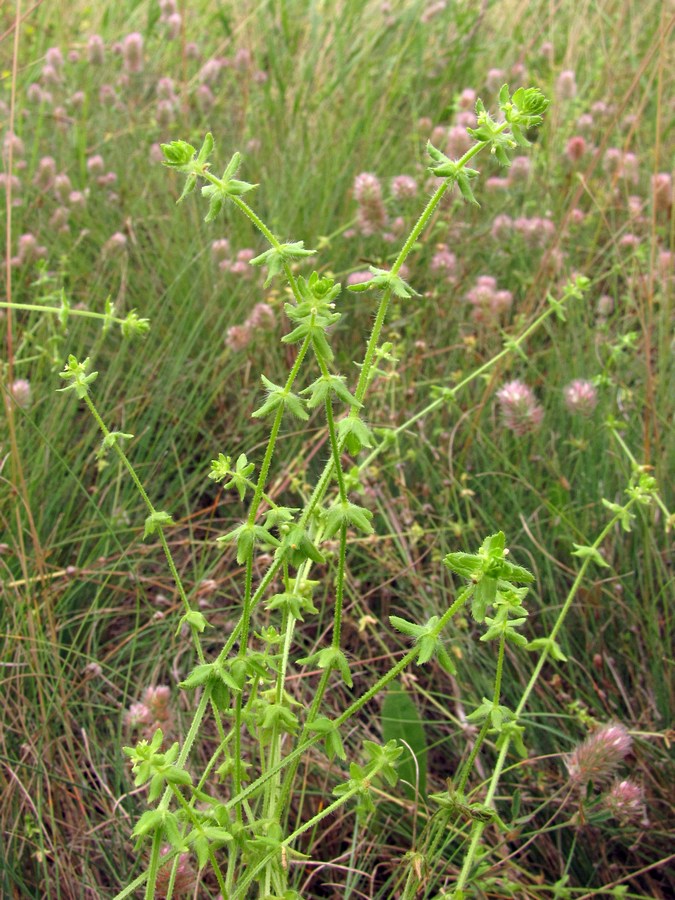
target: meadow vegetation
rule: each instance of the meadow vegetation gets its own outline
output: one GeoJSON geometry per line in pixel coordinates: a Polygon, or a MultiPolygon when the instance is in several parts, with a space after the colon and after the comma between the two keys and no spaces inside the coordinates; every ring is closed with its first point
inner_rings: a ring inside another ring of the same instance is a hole
{"type": "Polygon", "coordinates": [[[0,586],[0,896],[23,898],[516,898],[561,900],[669,898],[675,889],[672,848],[673,447],[673,300],[675,281],[672,43],[675,13],[672,3],[587,0],[581,3],[298,0],[125,0],[100,4],[17,1],[0,8],[2,193],[6,224],[0,316],[0,586]]]}

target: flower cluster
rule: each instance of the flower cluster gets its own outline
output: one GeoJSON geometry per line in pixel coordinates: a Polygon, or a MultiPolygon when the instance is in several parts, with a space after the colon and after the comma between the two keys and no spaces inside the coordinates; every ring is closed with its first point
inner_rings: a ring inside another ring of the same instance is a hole
{"type": "Polygon", "coordinates": [[[228,348],[236,352],[246,349],[261,333],[273,330],[277,322],[276,316],[271,306],[264,302],[256,303],[249,316],[242,325],[231,326],[227,331],[225,343],[228,348]]]}
{"type": "Polygon", "coordinates": [[[594,786],[602,786],[608,783],[625,757],[629,754],[632,746],[632,738],[623,724],[615,723],[600,728],[579,745],[565,759],[571,783],[580,788],[591,782],[594,786]]]}
{"type": "Polygon", "coordinates": [[[479,322],[489,322],[494,321],[511,308],[514,297],[510,291],[497,289],[497,283],[494,277],[487,275],[481,275],[477,279],[473,288],[466,293],[465,298],[473,307],[472,317],[479,322]]]}
{"type": "Polygon", "coordinates": [[[383,198],[382,186],[377,176],[371,173],[364,172],[356,176],[353,187],[353,195],[358,205],[357,214],[357,221],[358,229],[362,235],[367,236],[382,232],[386,229],[388,221],[387,213],[383,198]]]}
{"type": "Polygon", "coordinates": [[[518,380],[512,380],[503,386],[497,393],[503,424],[516,435],[521,436],[536,431],[539,427],[543,418],[543,409],[536,401],[533,391],[525,384],[518,380]]]}
{"type": "Polygon", "coordinates": [[[555,225],[549,218],[536,216],[532,217],[521,216],[514,219],[506,214],[498,214],[493,221],[491,232],[493,239],[502,240],[514,234],[520,235],[528,246],[533,249],[543,247],[550,243],[555,234],[555,225]]]}
{"type": "Polygon", "coordinates": [[[174,724],[173,714],[169,704],[171,692],[169,687],[164,685],[149,687],[145,690],[141,701],[131,704],[125,715],[125,724],[133,730],[142,729],[145,736],[150,739],[159,727],[165,735],[172,731],[174,724]]]}
{"type": "Polygon", "coordinates": [[[588,417],[593,413],[598,401],[597,391],[594,385],[590,381],[578,379],[573,381],[564,388],[564,397],[567,408],[571,413],[579,414],[588,417]]]}

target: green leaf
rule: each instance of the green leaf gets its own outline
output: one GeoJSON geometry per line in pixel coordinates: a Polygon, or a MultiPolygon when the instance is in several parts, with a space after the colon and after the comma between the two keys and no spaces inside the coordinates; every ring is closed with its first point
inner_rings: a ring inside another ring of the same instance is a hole
{"type": "Polygon", "coordinates": [[[267,398],[260,408],[251,413],[252,417],[261,418],[275,411],[281,406],[283,406],[299,419],[306,420],[310,417],[304,408],[302,400],[288,389],[273,383],[263,375],[260,376],[268,392],[267,398]]]}
{"type": "Polygon", "coordinates": [[[400,632],[416,639],[424,634],[426,630],[425,626],[420,625],[406,620],[397,616],[389,616],[390,624],[400,632]]]}
{"type": "Polygon", "coordinates": [[[180,683],[180,687],[187,690],[190,690],[203,685],[216,676],[216,671],[213,663],[197,665],[185,680],[180,683]]]}
{"type": "Polygon", "coordinates": [[[193,146],[184,141],[180,140],[165,144],[160,145],[164,155],[164,165],[171,168],[175,168],[181,171],[185,171],[185,167],[189,165],[193,158],[196,151],[193,146]]]}
{"type": "Polygon", "coordinates": [[[381,711],[382,735],[384,741],[396,740],[405,748],[396,766],[400,778],[405,782],[404,788],[410,799],[415,799],[415,785],[423,797],[426,795],[427,756],[427,746],[424,728],[415,703],[409,694],[399,685],[394,685],[385,695],[381,711]]]}
{"type": "Polygon", "coordinates": [[[307,729],[311,732],[316,733],[322,736],[325,751],[329,759],[333,759],[336,756],[343,761],[346,760],[346,753],[342,741],[338,727],[332,721],[325,717],[319,717],[308,724],[307,729]]]}
{"type": "Polygon", "coordinates": [[[321,375],[316,381],[300,392],[303,395],[307,394],[311,396],[307,401],[308,408],[315,408],[324,404],[329,397],[333,394],[347,404],[355,408],[361,408],[362,404],[349,392],[345,385],[345,376],[327,375],[321,375]]]}
{"type": "Polygon", "coordinates": [[[132,832],[132,836],[141,837],[154,832],[157,829],[163,826],[164,810],[148,810],[141,815],[132,832]]]}
{"type": "Polygon", "coordinates": [[[549,654],[555,661],[566,662],[567,658],[556,641],[552,638],[539,638],[528,642],[526,649],[531,652],[542,651],[547,650],[549,654]]]}
{"type": "Polygon", "coordinates": [[[419,296],[421,295],[408,285],[400,276],[389,271],[371,266],[368,267],[373,276],[369,280],[352,285],[348,289],[353,292],[363,292],[374,288],[382,290],[388,289],[396,296],[402,299],[407,299],[413,296],[419,296]]]}
{"type": "Polygon", "coordinates": [[[135,436],[129,433],[125,433],[118,431],[111,431],[103,439],[100,447],[96,455],[100,458],[104,456],[110,448],[111,448],[120,440],[127,440],[131,439],[135,436]]]}
{"type": "Polygon", "coordinates": [[[620,506],[621,505],[609,501],[603,498],[602,501],[603,505],[618,518],[624,531],[629,533],[632,529],[632,520],[635,518],[628,508],[620,506]]]}
{"type": "Polygon", "coordinates": [[[372,433],[366,424],[357,416],[351,414],[338,422],[338,433],[340,440],[344,442],[349,453],[354,457],[363,448],[368,448],[372,447],[372,433]]]}
{"type": "Polygon", "coordinates": [[[273,247],[251,260],[250,264],[254,266],[268,266],[268,276],[265,282],[265,286],[269,285],[274,277],[282,271],[285,266],[305,257],[314,255],[317,251],[313,250],[305,249],[303,241],[282,244],[278,247],[273,247]]]}
{"type": "Polygon", "coordinates": [[[153,511],[145,520],[144,539],[167,526],[173,525],[175,524],[171,516],[166,511],[153,511]]]}
{"type": "Polygon", "coordinates": [[[176,634],[179,634],[184,624],[187,625],[191,628],[195,628],[199,633],[203,633],[208,624],[207,620],[202,613],[197,610],[191,610],[181,617],[181,618],[176,634]]]}
{"type": "Polygon", "coordinates": [[[90,360],[88,356],[81,364],[73,354],[69,356],[63,372],[58,373],[60,378],[73,382],[64,388],[58,390],[62,392],[73,390],[79,399],[83,399],[89,392],[89,385],[98,377],[98,372],[92,372],[87,375],[86,371],[89,366],[90,360]]]}
{"type": "Polygon", "coordinates": [[[150,327],[150,320],[146,318],[140,318],[135,310],[131,310],[123,320],[120,325],[121,333],[124,338],[129,338],[146,333],[150,327]]]}
{"type": "Polygon", "coordinates": [[[372,512],[349,501],[337,499],[333,505],[326,511],[324,537],[327,541],[344,526],[352,526],[366,534],[373,534],[373,528],[370,522],[372,518],[372,512]]]}
{"type": "Polygon", "coordinates": [[[298,664],[305,665],[316,665],[320,668],[326,670],[336,669],[340,672],[343,682],[350,688],[354,686],[346,657],[343,651],[338,648],[332,646],[318,651],[311,655],[297,660],[298,664]]]}
{"type": "Polygon", "coordinates": [[[582,559],[589,559],[596,563],[599,567],[605,567],[609,568],[609,564],[604,559],[598,550],[592,546],[584,545],[579,545],[575,543],[573,545],[576,549],[572,552],[572,556],[576,556],[582,559]]]}

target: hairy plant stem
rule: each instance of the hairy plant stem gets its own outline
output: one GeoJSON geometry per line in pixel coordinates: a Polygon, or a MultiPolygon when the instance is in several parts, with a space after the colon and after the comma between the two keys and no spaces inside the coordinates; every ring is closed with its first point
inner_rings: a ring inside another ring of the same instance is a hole
{"type": "MultiPolygon", "coordinates": [[[[165,554],[166,560],[186,613],[192,611],[186,593],[162,528],[158,527],[158,531],[160,543],[165,554]]],[[[114,441],[113,448],[118,457],[127,470],[150,514],[155,514],[156,510],[142,484],[132,464],[120,446],[118,441],[114,441]]],[[[102,419],[89,395],[85,394],[84,399],[90,413],[106,438],[110,436],[110,432],[102,419]]],[[[205,660],[199,637],[199,633],[196,628],[192,626],[191,631],[199,661],[203,664],[205,660]]]]}
{"type": "MultiPolygon", "coordinates": [[[[472,869],[476,852],[487,823],[476,820],[473,824],[469,846],[453,895],[456,900],[462,900],[472,869]]],[[[593,560],[591,556],[585,556],[549,636],[549,641],[553,642],[560,630],[578,591],[593,560]]],[[[551,644],[547,643],[543,648],[514,713],[514,721],[517,722],[525,708],[530,695],[549,656],[551,644]]],[[[490,780],[484,804],[488,807],[493,803],[510,745],[511,740],[507,735],[500,749],[490,780]]],[[[615,514],[601,532],[591,546],[593,550],[597,550],[621,518],[621,514],[615,514]]],[[[625,512],[637,501],[633,497],[623,508],[625,512]]]]}
{"type": "MultiPolygon", "coordinates": [[[[333,624],[332,647],[339,649],[340,643],[346,551],[347,525],[343,524],[340,530],[340,548],[336,578],[336,597],[333,624]]],[[[288,798],[287,789],[291,786],[300,761],[299,758],[293,765],[284,782],[280,797],[278,797],[279,774],[275,777],[269,793],[269,801],[264,814],[265,819],[277,820],[284,810],[288,798]]],[[[331,397],[327,395],[325,403],[326,416],[340,498],[342,502],[347,502],[347,496],[340,456],[333,413],[331,397]]],[[[281,702],[283,692],[291,641],[296,621],[290,616],[286,630],[282,660],[282,664],[277,681],[277,702],[281,702]]],[[[300,737],[301,743],[320,706],[332,669],[326,669],[323,673],[300,737]]],[[[275,730],[272,741],[272,749],[276,752],[270,754],[270,767],[274,766],[280,757],[280,746],[277,746],[280,739],[275,730]]],[[[324,361],[317,355],[317,361],[324,377],[330,377],[324,361]]]]}
{"type": "MultiPolygon", "coordinates": [[[[356,785],[300,826],[283,840],[280,844],[280,849],[290,847],[294,840],[307,831],[313,828],[324,819],[334,813],[360,792],[362,786],[356,785]]],[[[253,882],[260,872],[272,862],[279,851],[273,849],[260,861],[246,872],[239,881],[231,900],[244,896],[244,891],[253,882]]],[[[375,767],[369,774],[369,778],[375,778],[384,764],[375,767]]]]}
{"type": "MultiPolygon", "coordinates": [[[[235,701],[234,732],[235,748],[234,795],[224,806],[230,810],[235,809],[238,821],[242,821],[242,809],[245,801],[270,782],[285,767],[291,765],[294,772],[300,759],[322,737],[318,735],[303,739],[306,727],[297,745],[285,758],[276,760],[276,753],[271,754],[269,767],[253,782],[242,790],[241,742],[240,744],[242,699],[239,693],[235,701]]],[[[337,440],[330,401],[326,409],[332,452],[300,517],[299,524],[304,528],[325,495],[334,469],[341,501],[347,499],[340,459],[347,439],[337,440]]],[[[246,655],[252,612],[281,566],[281,560],[275,559],[257,590],[252,593],[252,554],[247,561],[244,604],[240,621],[218,656],[219,661],[226,659],[237,638],[240,642],[238,656],[246,655]]],[[[391,288],[386,288],[381,297],[368,341],[355,392],[359,407],[365,397],[372,375],[373,363],[392,294],[391,288]]],[[[431,198],[408,236],[391,269],[391,275],[397,275],[442,198],[455,179],[443,180],[431,198]]],[[[414,649],[407,653],[383,676],[337,718],[334,724],[338,728],[354,715],[414,660],[418,651],[414,649]]],[[[248,517],[248,523],[252,525],[262,498],[282,418],[282,405],[276,413],[248,517]]],[[[346,550],[346,527],[342,526],[340,538],[340,553],[336,591],[339,596],[334,622],[333,645],[339,648],[342,599],[346,550]]],[[[177,762],[183,767],[201,725],[208,698],[208,690],[205,689],[177,762]]],[[[232,203],[256,226],[276,251],[281,249],[280,242],[253,210],[237,196],[231,196],[232,203]]],[[[286,848],[296,838],[350,799],[348,793],[300,827],[281,843],[286,848]]],[[[266,883],[269,888],[271,872],[267,865],[274,857],[272,852],[238,882],[234,897],[239,896],[263,869],[267,869],[266,883]]],[[[153,838],[153,853],[146,886],[146,898],[154,896],[160,834],[158,829],[153,838]]],[[[438,633],[470,596],[471,591],[466,589],[439,620],[438,633]]],[[[309,344],[307,337],[286,383],[286,390],[290,391],[309,344]]],[[[477,142],[456,164],[459,170],[486,146],[487,142],[477,142]]],[[[122,454],[123,461],[152,513],[154,509],[130,464],[122,454]]],[[[284,261],[283,269],[294,296],[299,299],[297,285],[290,266],[284,261]]],[[[215,185],[222,182],[206,170],[202,176],[215,185]]],[[[170,793],[167,789],[159,805],[165,808],[169,804],[170,793]]],[[[280,675],[282,690],[288,656],[287,646],[284,666],[280,675]]],[[[326,688],[328,672],[320,681],[321,697],[326,688]]],[[[231,889],[232,864],[228,867],[227,888],[231,889]]],[[[285,630],[292,635],[293,622],[290,616],[285,630]]],[[[353,407],[349,416],[358,417],[357,407],[353,407]]],[[[269,793],[271,805],[276,790],[269,793]]],[[[315,715],[319,704],[311,704],[315,715]]],[[[287,796],[284,784],[281,797],[287,796]]],[[[127,895],[124,891],[117,899],[127,895]]]]}
{"type": "MultiPolygon", "coordinates": [[[[63,314],[63,308],[45,305],[17,303],[9,303],[5,301],[0,301],[0,308],[38,312],[58,315],[59,316],[63,314]]],[[[72,315],[87,318],[103,320],[113,324],[122,325],[126,324],[126,319],[92,311],[69,307],[66,311],[68,317],[72,315]]]]}

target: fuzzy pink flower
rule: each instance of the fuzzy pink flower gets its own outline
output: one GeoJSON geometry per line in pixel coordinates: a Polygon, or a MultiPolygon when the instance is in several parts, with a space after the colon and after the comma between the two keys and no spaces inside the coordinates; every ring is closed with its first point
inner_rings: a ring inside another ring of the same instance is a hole
{"type": "Polygon", "coordinates": [[[64,64],[64,60],[62,52],[59,47],[51,47],[46,52],[45,57],[46,63],[54,67],[55,69],[60,70],[64,64]]]}
{"type": "Polygon", "coordinates": [[[60,85],[62,81],[62,76],[60,70],[56,68],[52,65],[47,63],[42,67],[41,74],[41,79],[45,84],[54,85],[60,85]]]}
{"type": "Polygon", "coordinates": [[[609,781],[622,761],[631,750],[632,740],[628,731],[622,724],[616,723],[601,727],[576,748],[565,760],[571,782],[578,787],[591,782],[596,785],[602,785],[609,781]]]}
{"type": "Polygon", "coordinates": [[[102,155],[96,154],[91,156],[87,159],[86,166],[88,172],[93,175],[98,175],[103,173],[105,165],[102,155]]]}
{"type": "Polygon", "coordinates": [[[496,394],[500,405],[503,424],[511,431],[520,436],[537,430],[543,418],[543,409],[537,403],[533,392],[527,385],[518,380],[514,380],[504,385],[496,394]]]}
{"type": "Polygon", "coordinates": [[[413,177],[406,175],[399,175],[392,179],[390,188],[392,197],[397,200],[411,199],[416,197],[418,190],[418,186],[416,181],[413,177]]]}
{"type": "Polygon", "coordinates": [[[30,407],[32,400],[32,396],[30,382],[26,379],[15,379],[10,387],[10,394],[19,408],[26,409],[30,407]]]}
{"type": "Polygon", "coordinates": [[[457,262],[455,254],[450,251],[447,244],[441,243],[436,246],[436,251],[431,260],[430,266],[432,271],[441,275],[447,280],[451,280],[454,276],[457,262]]]}
{"type": "Polygon", "coordinates": [[[229,240],[226,238],[222,238],[213,241],[211,244],[211,255],[214,262],[218,264],[229,258],[230,248],[229,240]]]}
{"type": "Polygon", "coordinates": [[[141,34],[137,32],[133,32],[125,36],[122,45],[122,53],[124,62],[127,72],[132,73],[137,73],[143,70],[143,38],[141,34]]]}
{"type": "Polygon", "coordinates": [[[115,232],[103,246],[103,253],[107,255],[116,255],[126,250],[127,244],[127,238],[122,232],[115,232]]]}
{"type": "Polygon", "coordinates": [[[604,169],[607,174],[612,175],[618,174],[621,169],[623,154],[619,148],[611,147],[606,150],[604,155],[602,164],[604,169]]]}
{"type": "Polygon", "coordinates": [[[363,271],[356,271],[349,274],[347,278],[347,286],[364,283],[370,280],[372,276],[369,271],[361,270],[363,271]]]}
{"type": "Polygon", "coordinates": [[[156,110],[156,120],[161,129],[168,128],[173,122],[175,118],[175,109],[174,104],[171,100],[163,99],[158,102],[156,110]]]}
{"type": "Polygon", "coordinates": [[[169,17],[177,12],[176,0],[158,0],[158,4],[160,8],[160,17],[161,21],[166,21],[169,17]]]}
{"type": "Polygon", "coordinates": [[[180,35],[182,23],[182,18],[180,13],[176,12],[170,15],[166,21],[167,39],[170,40],[175,40],[180,35]]]}
{"type": "Polygon", "coordinates": [[[556,94],[559,99],[567,100],[576,97],[577,89],[575,74],[572,70],[564,70],[559,75],[556,84],[556,94]]]}
{"type": "Polygon", "coordinates": [[[68,197],[68,202],[71,207],[82,209],[86,206],[86,193],[79,191],[71,191],[68,197]]]}
{"type": "Polygon", "coordinates": [[[103,40],[97,33],[89,37],[87,44],[87,56],[90,64],[97,65],[103,65],[105,53],[105,46],[103,40]]]}
{"type": "MultiPolygon", "coordinates": [[[[173,884],[172,897],[187,897],[193,894],[197,876],[191,864],[189,854],[183,853],[179,857],[173,884]]],[[[174,860],[163,865],[161,859],[171,851],[171,847],[167,845],[160,851],[160,867],[157,872],[156,885],[156,894],[158,898],[165,898],[168,892],[174,860]]]]}
{"type": "Polygon", "coordinates": [[[472,145],[472,140],[468,134],[465,127],[461,125],[454,125],[449,128],[445,137],[445,151],[450,158],[455,159],[460,159],[472,145]]]}
{"type": "Polygon", "coordinates": [[[102,84],[99,89],[99,102],[105,106],[114,106],[118,100],[116,92],[113,86],[108,84],[102,84]]]}
{"type": "Polygon", "coordinates": [[[14,159],[21,158],[25,155],[25,146],[23,140],[9,130],[3,140],[3,160],[7,161],[9,156],[10,149],[14,159]]]}
{"type": "Polygon", "coordinates": [[[570,138],[567,143],[565,152],[568,159],[572,164],[576,164],[582,159],[586,152],[587,148],[586,142],[583,136],[579,135],[575,135],[570,138]]]}
{"type": "Polygon", "coordinates": [[[541,44],[539,51],[540,55],[551,65],[554,61],[554,47],[551,41],[546,41],[541,44]]]}
{"type": "Polygon", "coordinates": [[[209,111],[213,106],[215,102],[215,98],[213,93],[207,84],[201,84],[197,89],[195,95],[197,103],[201,111],[205,112],[209,111]]]}
{"type": "Polygon", "coordinates": [[[466,88],[461,93],[459,99],[459,108],[466,110],[472,110],[476,101],[476,91],[470,88],[466,88]]]}
{"type": "Polygon", "coordinates": [[[510,185],[508,178],[493,176],[486,179],[485,186],[486,191],[493,193],[508,189],[510,185]]]}
{"type": "Polygon", "coordinates": [[[167,76],[164,76],[159,79],[157,83],[157,95],[158,99],[162,99],[174,101],[176,98],[173,79],[167,76]]]}
{"type": "Polygon", "coordinates": [[[149,154],[149,158],[152,163],[157,164],[164,162],[164,155],[161,146],[158,142],[153,142],[150,147],[149,154]]]}
{"type": "Polygon", "coordinates": [[[27,101],[35,105],[42,103],[44,99],[44,93],[42,87],[36,83],[31,83],[27,89],[27,101]]]}
{"type": "Polygon", "coordinates": [[[496,279],[488,275],[483,275],[478,277],[474,286],[466,295],[465,299],[473,306],[473,320],[490,322],[496,319],[511,307],[513,298],[511,292],[497,289],[496,279]]]}
{"type": "Polygon", "coordinates": [[[633,153],[628,152],[623,154],[622,164],[620,172],[620,176],[625,180],[633,184],[637,184],[639,180],[639,165],[637,156],[633,153]]]}
{"type": "Polygon", "coordinates": [[[225,341],[225,345],[230,349],[236,352],[246,349],[250,344],[253,339],[252,330],[244,325],[236,325],[230,327],[227,331],[225,341]]]}
{"type": "Polygon", "coordinates": [[[357,217],[359,229],[363,235],[368,236],[383,231],[387,224],[387,215],[382,196],[382,189],[381,184],[377,176],[371,173],[364,172],[356,176],[353,187],[353,195],[358,204],[357,217]]]}
{"type": "Polygon", "coordinates": [[[674,201],[673,190],[673,182],[671,174],[666,172],[655,173],[651,178],[651,182],[652,196],[654,208],[657,213],[662,212],[669,213],[674,201]]]}
{"type": "Polygon", "coordinates": [[[46,248],[38,244],[37,238],[31,233],[25,233],[19,236],[17,255],[19,263],[24,263],[31,262],[46,255],[46,248]]]}
{"type": "Polygon", "coordinates": [[[610,316],[614,309],[614,299],[608,295],[602,295],[598,300],[596,308],[597,313],[602,317],[610,316]]]}
{"type": "Polygon", "coordinates": [[[508,214],[500,214],[495,217],[492,224],[491,233],[493,238],[500,240],[508,236],[513,229],[513,220],[508,214]]]}
{"type": "Polygon", "coordinates": [[[506,80],[504,70],[497,68],[493,68],[488,71],[486,78],[486,87],[489,94],[496,94],[500,89],[506,80]]]}
{"type": "Polygon", "coordinates": [[[274,328],[276,324],[276,318],[273,308],[266,303],[261,302],[254,305],[253,309],[245,324],[253,330],[259,329],[264,331],[268,331],[274,328]]]}
{"type": "Polygon", "coordinates": [[[124,721],[126,725],[133,729],[142,724],[147,724],[150,719],[150,711],[143,703],[132,703],[125,714],[124,721]]]}
{"type": "Polygon", "coordinates": [[[637,784],[629,780],[615,781],[610,791],[604,796],[604,805],[616,819],[623,823],[636,822],[648,826],[646,815],[643,789],[637,784]]]}
{"type": "Polygon", "coordinates": [[[54,192],[59,200],[63,203],[65,203],[71,191],[72,187],[70,179],[67,174],[61,173],[55,176],[53,187],[54,192]]]}
{"type": "Polygon", "coordinates": [[[598,401],[597,392],[594,386],[590,381],[577,379],[573,381],[564,388],[564,397],[567,408],[571,413],[589,416],[593,413],[598,401]]]}
{"type": "Polygon", "coordinates": [[[531,169],[531,165],[530,158],[526,156],[516,156],[512,161],[511,165],[508,171],[508,178],[511,183],[526,181],[529,177],[531,169]]]}
{"type": "Polygon", "coordinates": [[[40,190],[44,191],[48,190],[53,186],[56,175],[56,163],[54,159],[48,155],[39,159],[37,171],[34,177],[33,182],[40,190]]]}
{"type": "Polygon", "coordinates": [[[591,132],[594,126],[594,121],[592,115],[585,113],[580,116],[577,120],[577,128],[581,131],[587,134],[591,132]]]}
{"type": "Polygon", "coordinates": [[[208,59],[202,66],[199,73],[199,78],[201,82],[212,86],[218,79],[220,75],[222,66],[220,61],[217,59],[208,59]]]}

